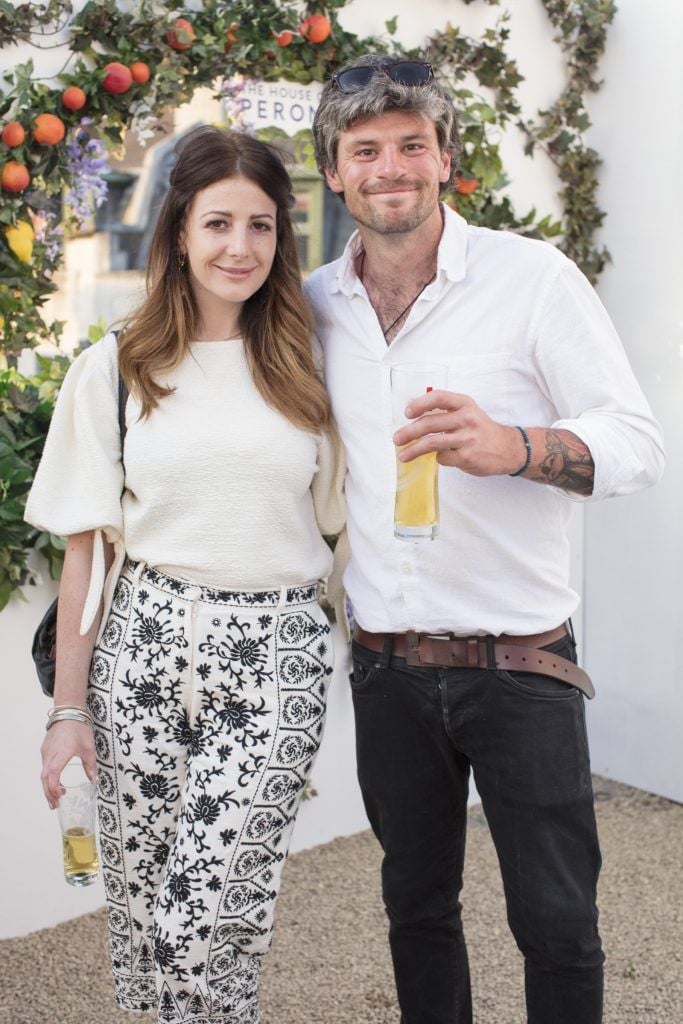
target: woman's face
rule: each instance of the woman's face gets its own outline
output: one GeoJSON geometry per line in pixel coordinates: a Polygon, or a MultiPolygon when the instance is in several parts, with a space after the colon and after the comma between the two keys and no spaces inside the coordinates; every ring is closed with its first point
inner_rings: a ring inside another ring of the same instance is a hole
{"type": "Polygon", "coordinates": [[[189,276],[200,313],[214,311],[224,305],[234,314],[244,302],[262,286],[270,272],[276,251],[276,203],[257,185],[239,175],[216,182],[196,194],[189,208],[181,238],[181,250],[186,254],[189,276]]]}

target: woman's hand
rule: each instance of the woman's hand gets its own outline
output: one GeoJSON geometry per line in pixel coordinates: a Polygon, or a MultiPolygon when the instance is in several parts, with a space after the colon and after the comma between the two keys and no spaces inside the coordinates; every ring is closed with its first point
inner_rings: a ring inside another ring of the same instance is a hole
{"type": "Polygon", "coordinates": [[[54,723],[47,732],[41,748],[42,764],[41,780],[47,801],[51,809],[56,808],[64,791],[60,781],[61,772],[66,764],[73,758],[80,758],[88,778],[94,782],[96,778],[96,759],[93,732],[90,725],[73,721],[63,720],[54,723]]]}

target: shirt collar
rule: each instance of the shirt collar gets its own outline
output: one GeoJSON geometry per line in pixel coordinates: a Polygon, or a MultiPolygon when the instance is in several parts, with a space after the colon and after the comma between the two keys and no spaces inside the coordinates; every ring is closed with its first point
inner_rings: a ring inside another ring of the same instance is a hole
{"type": "MultiPolygon", "coordinates": [[[[468,223],[457,213],[445,204],[441,204],[444,218],[444,229],[439,243],[437,257],[437,279],[444,278],[453,282],[462,280],[466,273],[467,239],[468,223]]],[[[360,235],[357,229],[350,237],[340,258],[331,289],[332,293],[339,292],[347,296],[363,291],[355,269],[355,262],[362,248],[360,235]]]]}

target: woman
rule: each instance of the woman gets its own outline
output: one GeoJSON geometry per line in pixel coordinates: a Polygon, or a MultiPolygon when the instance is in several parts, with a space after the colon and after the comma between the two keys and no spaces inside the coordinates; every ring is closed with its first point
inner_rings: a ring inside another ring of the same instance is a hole
{"type": "Polygon", "coordinates": [[[298,802],[321,739],[327,683],[332,670],[329,626],[317,602],[317,582],[331,571],[331,554],[322,537],[341,529],[338,450],[332,439],[328,401],[313,362],[308,314],[302,298],[295,241],[289,211],[292,184],[276,153],[255,139],[206,126],[192,131],[182,140],[152,244],[148,272],[148,297],[117,339],[110,335],[75,359],[62,388],[25,516],[35,526],[69,537],[60,591],[55,704],[42,750],[44,791],[52,808],[60,801],[60,770],[76,756],[99,782],[100,836],[117,1002],[126,1009],[157,1009],[164,1021],[256,1022],[258,966],[271,938],[274,905],[298,802]],[[123,460],[117,408],[119,371],[129,390],[123,460]]]}

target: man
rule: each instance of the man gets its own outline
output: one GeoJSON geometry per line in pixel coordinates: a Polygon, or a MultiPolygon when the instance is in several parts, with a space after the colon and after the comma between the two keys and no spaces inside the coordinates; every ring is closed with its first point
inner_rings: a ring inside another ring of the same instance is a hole
{"type": "Polygon", "coordinates": [[[663,460],[659,431],[601,303],[576,266],[548,244],[470,226],[438,200],[454,179],[460,147],[453,103],[423,62],[368,56],[339,72],[325,87],[314,125],[317,160],[330,188],[341,196],[358,226],[341,259],[313,274],[306,286],[324,351],[327,383],[348,458],[347,497],[351,557],[343,579],[354,610],[353,686],[360,785],[372,827],[385,852],[381,879],[403,1024],[467,1024],[472,1018],[467,956],[459,917],[469,772],[472,768],[500,861],[510,926],[524,958],[529,1024],[597,1024],[602,1018],[602,961],[595,896],[600,857],[595,825],[583,705],[591,683],[576,666],[569,618],[579,601],[568,585],[568,501],[629,493],[657,481],[663,460]],[[404,460],[436,451],[440,465],[441,533],[433,543],[407,543],[393,536],[396,444],[404,460]],[[390,367],[413,360],[449,365],[449,389],[416,396],[408,408],[411,424],[392,432],[390,367]]]}

